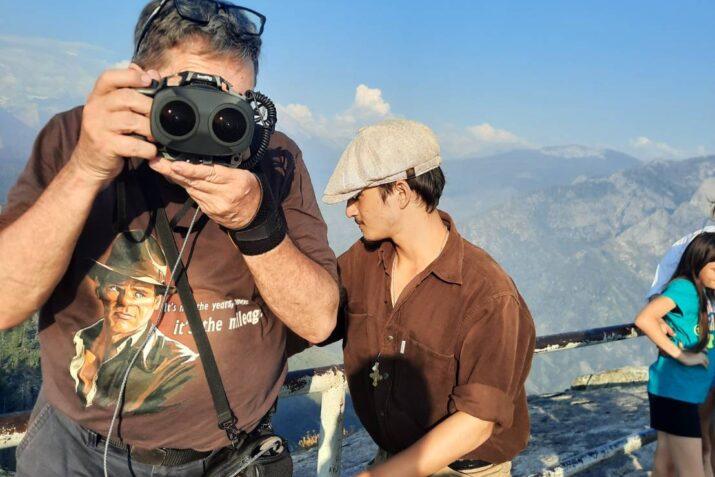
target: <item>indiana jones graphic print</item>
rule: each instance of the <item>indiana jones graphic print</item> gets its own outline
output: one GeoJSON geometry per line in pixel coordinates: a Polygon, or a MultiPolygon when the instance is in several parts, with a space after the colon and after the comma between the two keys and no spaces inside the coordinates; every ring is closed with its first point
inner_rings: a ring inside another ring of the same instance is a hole
{"type": "MultiPolygon", "coordinates": [[[[95,262],[88,274],[96,286],[96,294],[102,305],[103,315],[96,323],[77,332],[73,337],[75,354],[70,363],[70,373],[75,383],[75,391],[83,406],[114,406],[118,398],[122,380],[131,361],[150,334],[152,319],[157,317],[166,288],[169,269],[163,252],[155,239],[143,231],[134,230],[118,234],[112,244],[108,259],[95,262]]],[[[168,337],[158,329],[155,329],[132,366],[129,374],[124,397],[123,413],[152,413],[172,404],[172,399],[184,384],[195,377],[198,354],[180,342],[168,337]]]]}

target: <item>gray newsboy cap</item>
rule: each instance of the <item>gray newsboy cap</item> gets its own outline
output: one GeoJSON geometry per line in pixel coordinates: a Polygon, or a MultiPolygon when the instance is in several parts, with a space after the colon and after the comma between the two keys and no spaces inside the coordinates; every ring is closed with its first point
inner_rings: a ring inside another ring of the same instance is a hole
{"type": "Polygon", "coordinates": [[[325,189],[322,200],[326,203],[333,204],[346,200],[356,195],[363,189],[417,176],[436,168],[441,164],[440,148],[435,134],[429,127],[418,122],[404,119],[394,119],[381,122],[362,128],[343,153],[325,189]]]}

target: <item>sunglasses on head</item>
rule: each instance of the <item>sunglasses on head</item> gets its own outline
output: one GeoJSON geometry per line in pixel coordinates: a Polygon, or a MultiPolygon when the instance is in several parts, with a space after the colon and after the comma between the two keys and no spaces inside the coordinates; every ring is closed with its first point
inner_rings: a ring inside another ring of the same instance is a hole
{"type": "MultiPolygon", "coordinates": [[[[240,28],[239,34],[250,36],[260,36],[263,32],[266,20],[265,16],[251,9],[226,2],[214,0],[171,0],[174,6],[181,17],[192,22],[204,25],[208,24],[212,18],[222,12],[233,17],[240,28]]],[[[135,58],[150,27],[162,9],[170,0],[162,0],[147,19],[138,38],[133,57],[135,58]]]]}

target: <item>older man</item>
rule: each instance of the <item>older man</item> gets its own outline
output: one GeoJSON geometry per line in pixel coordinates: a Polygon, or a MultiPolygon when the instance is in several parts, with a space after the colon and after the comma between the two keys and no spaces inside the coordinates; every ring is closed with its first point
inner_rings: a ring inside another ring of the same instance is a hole
{"type": "Polygon", "coordinates": [[[356,414],[380,448],[372,467],[359,477],[450,475],[510,476],[511,459],[525,447],[530,433],[524,384],[530,368],[535,340],[534,324],[526,305],[511,279],[487,253],[463,239],[449,215],[436,209],[445,183],[436,135],[425,125],[409,120],[390,120],[363,128],[345,150],[325,190],[323,200],[331,204],[347,200],[346,215],[357,223],[364,237],[338,258],[339,271],[346,298],[343,312],[344,362],[356,414]]]}
{"type": "MultiPolygon", "coordinates": [[[[188,71],[220,76],[240,92],[254,89],[265,17],[254,11],[214,0],[153,0],[143,9],[135,29],[135,62],[127,69],[106,71],[99,77],[84,106],[55,116],[39,135],[27,167],[10,193],[8,206],[0,218],[0,301],[4,303],[0,327],[6,329],[21,323],[39,309],[43,388],[25,439],[18,447],[18,476],[115,475],[203,475],[210,453],[230,444],[228,434],[216,426],[216,413],[204,373],[186,383],[171,404],[146,413],[122,413],[113,421],[116,404],[103,403],[86,407],[86,400],[77,394],[72,362],[77,353],[74,335],[95,323],[103,308],[89,271],[108,251],[118,231],[141,230],[153,235],[156,229],[146,187],[125,170],[141,169],[141,162],[149,163],[155,177],[154,198],[165,206],[178,246],[188,241],[184,258],[189,282],[215,356],[237,430],[249,435],[263,424],[276,399],[287,370],[285,351],[287,327],[310,342],[322,341],[334,327],[338,300],[335,259],[327,243],[326,231],[299,148],[283,134],[273,133],[266,155],[254,171],[160,159],[152,139],[149,115],[153,99],[137,91],[155,80],[188,71]],[[192,198],[204,214],[190,230],[191,213],[184,214],[188,197],[192,198]],[[101,451],[108,441],[108,456],[104,460],[101,451]]],[[[180,300],[167,301],[160,328],[163,333],[196,351],[180,300]]],[[[130,380],[126,394],[152,391],[136,389],[130,380]]],[[[115,293],[137,292],[118,283],[115,293]]],[[[117,320],[130,320],[129,314],[120,311],[117,320]]],[[[264,476],[272,464],[262,462],[264,476]]],[[[285,475],[287,467],[282,463],[277,467],[285,475]]],[[[112,379],[105,386],[121,386],[112,379]]]]}

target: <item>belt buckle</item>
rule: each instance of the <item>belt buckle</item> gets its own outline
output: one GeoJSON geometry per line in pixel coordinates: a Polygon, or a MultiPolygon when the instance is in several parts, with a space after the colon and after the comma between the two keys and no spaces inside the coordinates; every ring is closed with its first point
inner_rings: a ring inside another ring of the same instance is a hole
{"type": "Polygon", "coordinates": [[[129,452],[132,458],[136,459],[139,462],[150,465],[162,465],[167,454],[166,450],[161,448],[153,449],[147,449],[139,447],[135,447],[131,446],[129,452]]]}
{"type": "Polygon", "coordinates": [[[459,459],[451,463],[449,466],[452,470],[460,471],[465,470],[471,470],[478,469],[489,466],[494,464],[490,462],[482,460],[463,459],[459,459]]]}

